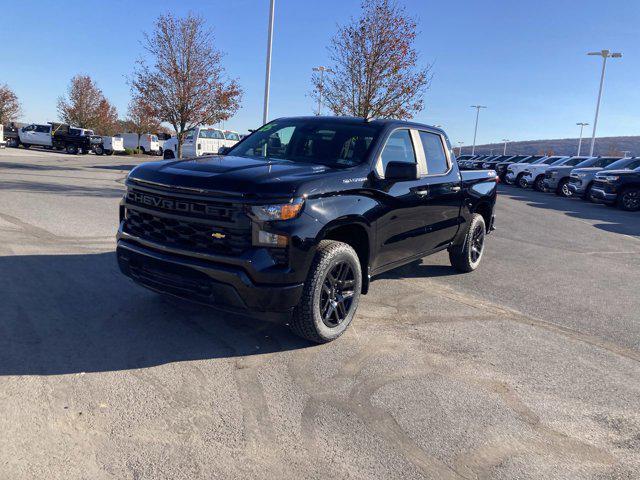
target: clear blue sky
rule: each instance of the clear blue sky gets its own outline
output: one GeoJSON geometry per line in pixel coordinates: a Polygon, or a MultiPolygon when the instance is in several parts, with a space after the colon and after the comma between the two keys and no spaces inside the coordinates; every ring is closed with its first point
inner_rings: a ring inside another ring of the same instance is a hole
{"type": "MultiPolygon", "coordinates": [[[[515,140],[572,137],[577,135],[576,121],[592,122],[601,64],[599,57],[586,57],[585,52],[606,48],[624,53],[624,59],[609,62],[598,135],[640,135],[640,0],[527,1],[458,1],[398,0],[418,17],[421,32],[416,44],[422,63],[435,63],[433,84],[426,97],[426,109],[416,118],[423,122],[443,125],[454,142],[461,140],[468,144],[472,142],[474,113],[468,106],[479,102],[490,107],[481,113],[478,144],[509,138],[515,140]]],[[[265,59],[268,0],[95,1],[87,0],[60,3],[29,0],[0,0],[2,15],[0,23],[0,83],[8,83],[20,97],[24,111],[23,121],[41,122],[56,119],[56,98],[65,92],[71,77],[79,72],[91,75],[124,117],[130,94],[125,78],[133,69],[135,60],[145,54],[141,47],[142,31],[151,29],[155,17],[163,11],[183,15],[190,11],[204,16],[214,29],[218,48],[226,53],[224,61],[229,76],[238,78],[245,92],[241,110],[224,126],[241,131],[258,126],[261,120],[265,59]]],[[[359,0],[276,0],[276,12],[270,117],[313,113],[314,106],[309,96],[311,67],[327,62],[326,46],[337,25],[359,12],[359,0]]]]}

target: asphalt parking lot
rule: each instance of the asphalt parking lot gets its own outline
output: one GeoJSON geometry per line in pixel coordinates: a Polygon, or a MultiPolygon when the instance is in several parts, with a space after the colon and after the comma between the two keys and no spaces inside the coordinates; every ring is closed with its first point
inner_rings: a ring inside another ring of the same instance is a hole
{"type": "Polygon", "coordinates": [[[321,347],[305,343],[283,327],[162,298],[136,286],[118,272],[114,256],[117,209],[127,171],[138,161],[125,157],[72,156],[44,151],[0,149],[0,479],[363,478],[397,479],[420,478],[639,478],[640,462],[640,214],[504,186],[497,205],[498,223],[479,271],[456,275],[443,253],[391,272],[372,284],[349,331],[337,341],[321,347]]]}

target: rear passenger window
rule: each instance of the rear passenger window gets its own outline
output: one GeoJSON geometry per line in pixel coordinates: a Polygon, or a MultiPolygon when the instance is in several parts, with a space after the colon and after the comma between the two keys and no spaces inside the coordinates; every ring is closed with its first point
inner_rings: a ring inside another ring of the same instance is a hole
{"type": "Polygon", "coordinates": [[[447,159],[440,136],[429,132],[420,131],[419,133],[426,158],[427,168],[427,172],[429,175],[446,173],[449,169],[447,159]]]}
{"type": "Polygon", "coordinates": [[[416,159],[412,141],[410,135],[409,130],[403,129],[401,130],[396,130],[389,138],[381,155],[382,165],[382,172],[386,171],[386,167],[389,162],[397,162],[416,163],[416,159]]]}

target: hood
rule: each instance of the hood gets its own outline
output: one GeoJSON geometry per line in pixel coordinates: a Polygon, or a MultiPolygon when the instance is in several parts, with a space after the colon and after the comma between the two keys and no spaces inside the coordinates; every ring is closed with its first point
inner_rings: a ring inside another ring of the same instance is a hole
{"type": "Polygon", "coordinates": [[[597,173],[597,176],[612,175],[639,175],[640,177],[640,171],[624,169],[619,169],[621,170],[603,170],[597,173]]]}
{"type": "Polygon", "coordinates": [[[193,190],[203,193],[250,198],[273,197],[285,197],[321,194],[335,188],[335,182],[354,184],[362,184],[366,180],[359,171],[364,170],[364,165],[341,169],[336,169],[317,164],[296,163],[277,159],[257,159],[241,157],[213,155],[174,161],[161,161],[144,163],[133,169],[127,179],[161,185],[178,189],[193,190]]]}

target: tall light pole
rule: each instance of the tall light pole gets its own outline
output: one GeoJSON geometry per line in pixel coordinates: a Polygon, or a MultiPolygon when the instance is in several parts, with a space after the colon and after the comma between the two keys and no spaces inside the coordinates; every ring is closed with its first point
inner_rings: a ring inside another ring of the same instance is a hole
{"type": "Polygon", "coordinates": [[[507,143],[511,140],[507,139],[502,139],[503,143],[504,141],[503,155],[507,155],[506,154],[507,143]]]}
{"type": "Polygon", "coordinates": [[[317,115],[322,115],[322,99],[324,79],[324,72],[331,73],[336,73],[331,69],[323,66],[313,67],[313,71],[320,72],[320,82],[318,100],[318,110],[317,115]]]}
{"type": "Polygon", "coordinates": [[[474,137],[472,149],[472,155],[476,154],[475,153],[476,140],[477,136],[478,122],[480,109],[488,107],[481,105],[473,105],[475,106],[471,106],[471,108],[476,108],[476,116],[474,133],[474,137]]]}
{"type": "Polygon", "coordinates": [[[587,55],[601,56],[603,59],[600,83],[593,128],[590,150],[590,156],[593,156],[595,141],[596,130],[601,99],[603,88],[604,80],[605,76],[606,64],[608,58],[622,58],[622,53],[613,53],[608,50],[602,50],[599,52],[589,52],[587,55]]]}
{"type": "Polygon", "coordinates": [[[267,51],[266,66],[264,99],[263,116],[263,124],[267,124],[268,116],[270,86],[271,60],[272,52],[273,32],[275,0],[270,0],[270,10],[268,34],[267,51]]]}
{"type": "Polygon", "coordinates": [[[581,150],[581,146],[583,134],[583,131],[584,127],[589,125],[589,123],[583,122],[579,122],[575,124],[579,126],[580,126],[580,133],[578,147],[577,156],[580,156],[581,150]]]}
{"type": "Polygon", "coordinates": [[[462,147],[464,143],[465,142],[459,141],[457,142],[459,146],[459,151],[458,155],[461,156],[462,154],[462,147]]]}

